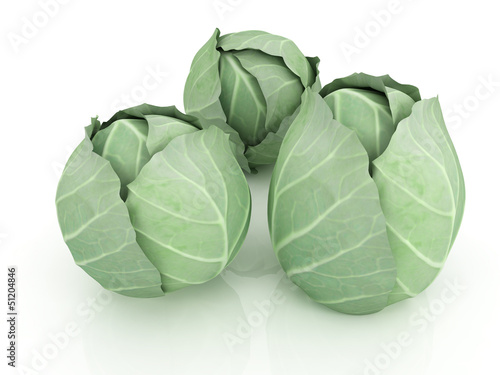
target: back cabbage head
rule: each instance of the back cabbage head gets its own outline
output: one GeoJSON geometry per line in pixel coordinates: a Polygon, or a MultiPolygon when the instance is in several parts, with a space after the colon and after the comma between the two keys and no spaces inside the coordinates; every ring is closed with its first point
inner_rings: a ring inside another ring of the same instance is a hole
{"type": "Polygon", "coordinates": [[[301,96],[305,88],[310,87],[319,92],[320,87],[317,67],[319,58],[306,58],[291,40],[261,31],[245,31],[221,36],[217,29],[209,40],[194,57],[190,72],[186,82],[184,93],[184,105],[187,113],[199,117],[202,125],[214,124],[228,133],[244,152],[251,168],[275,162],[283,138],[290,123],[287,118],[293,114],[299,105],[301,96]]]}

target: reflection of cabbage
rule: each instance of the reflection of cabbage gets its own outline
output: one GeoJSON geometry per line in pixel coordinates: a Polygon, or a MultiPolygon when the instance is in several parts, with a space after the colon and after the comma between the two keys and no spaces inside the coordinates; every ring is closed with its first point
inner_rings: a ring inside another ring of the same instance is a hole
{"type": "Polygon", "coordinates": [[[215,126],[201,131],[196,119],[181,113],[173,107],[163,108],[143,105],[116,113],[110,121],[101,124],[95,118],[85,130],[86,136],[70,158],[59,183],[56,200],[59,221],[65,241],[70,249],[77,264],[107,289],[126,295],[137,297],[154,297],[193,284],[200,284],[217,276],[237,253],[247,232],[250,213],[250,195],[245,178],[231,150],[228,136],[215,126]]]}
{"type": "Polygon", "coordinates": [[[250,358],[250,341],[248,337],[234,343],[228,341],[228,337],[238,327],[239,317],[244,318],[245,313],[238,294],[219,276],[209,282],[194,288],[187,288],[180,293],[172,293],[166,298],[157,298],[138,301],[130,298],[114,298],[112,302],[96,313],[95,318],[85,328],[82,343],[86,354],[89,373],[102,375],[106,374],[135,375],[140,374],[157,375],[162,374],[185,375],[201,374],[236,375],[244,373],[250,358]],[[168,367],[168,372],[161,371],[162,367],[168,367]],[[145,337],[152,338],[144,341],[145,337]]]}
{"type": "Polygon", "coordinates": [[[426,295],[408,301],[399,313],[373,314],[354,320],[348,315],[336,314],[332,318],[332,312],[318,306],[311,306],[311,302],[304,293],[284,277],[271,295],[281,295],[285,303],[276,305],[266,324],[267,340],[271,362],[271,373],[292,375],[315,374],[324,374],[327,363],[336,369],[334,374],[383,375],[421,375],[431,360],[435,343],[433,339],[435,325],[429,324],[424,335],[421,331],[422,326],[418,324],[409,324],[408,317],[410,311],[416,318],[428,322],[419,312],[429,313],[430,302],[426,295]],[[407,332],[411,338],[411,350],[404,350],[405,361],[397,360],[386,362],[383,356],[398,354],[393,348],[402,332],[407,332]],[[418,363],[420,366],[408,366],[408,363],[418,363]],[[390,364],[390,368],[385,369],[385,363],[390,364]]]}
{"type": "Polygon", "coordinates": [[[200,50],[194,58],[184,91],[184,103],[187,113],[198,116],[203,126],[214,124],[230,134],[233,140],[246,148],[245,154],[251,167],[275,162],[281,142],[289,124],[285,119],[294,113],[300,102],[301,95],[306,87],[320,88],[317,67],[319,60],[315,58],[306,58],[292,41],[285,38],[260,31],[248,31],[220,36],[217,29],[210,39],[200,50]]]}
{"type": "Polygon", "coordinates": [[[335,310],[355,314],[372,313],[403,299],[415,296],[427,287],[441,270],[458,231],[464,210],[465,188],[459,161],[446,129],[437,98],[421,101],[417,88],[398,84],[387,76],[378,77],[356,74],[326,85],[319,95],[307,90],[303,97],[303,103],[283,142],[271,182],[269,205],[269,223],[273,245],[278,258],[291,280],[299,286],[313,299],[335,310]]]}

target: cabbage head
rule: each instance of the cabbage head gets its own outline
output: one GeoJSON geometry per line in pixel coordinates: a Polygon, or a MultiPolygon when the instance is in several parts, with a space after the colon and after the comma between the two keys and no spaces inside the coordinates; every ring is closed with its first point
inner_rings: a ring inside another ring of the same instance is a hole
{"type": "Polygon", "coordinates": [[[95,117],[85,129],[85,137],[68,160],[58,186],[56,200],[58,218],[64,240],[69,248],[77,265],[107,289],[124,295],[136,297],[155,297],[191,285],[203,283],[217,276],[236,255],[247,232],[250,214],[250,195],[247,183],[232,151],[228,135],[215,126],[202,130],[197,119],[183,114],[174,107],[160,107],[142,105],[116,113],[109,121],[101,124],[95,117]]]}
{"type": "Polygon", "coordinates": [[[419,294],[431,283],[441,270],[459,230],[465,203],[465,185],[458,158],[444,122],[438,98],[421,100],[418,90],[412,86],[399,84],[388,76],[374,77],[359,73],[325,85],[319,94],[306,89],[300,109],[285,137],[273,172],[269,195],[268,216],[272,242],[276,254],[288,277],[314,300],[334,310],[351,314],[364,314],[376,312],[391,304],[419,294]]]}
{"type": "Polygon", "coordinates": [[[301,96],[305,88],[311,87],[319,92],[320,87],[317,67],[319,58],[306,58],[291,40],[261,31],[246,31],[220,36],[218,28],[208,41],[195,56],[185,85],[184,96],[184,105],[187,113],[199,117],[202,125],[213,124],[219,127],[231,135],[231,139],[240,144],[240,149],[244,151],[251,168],[275,162],[283,138],[290,123],[286,119],[293,114],[300,104],[301,96]]]}

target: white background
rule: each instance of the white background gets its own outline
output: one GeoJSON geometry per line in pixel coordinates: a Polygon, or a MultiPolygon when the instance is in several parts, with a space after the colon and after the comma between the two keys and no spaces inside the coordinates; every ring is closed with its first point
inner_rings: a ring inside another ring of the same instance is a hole
{"type": "MultiPolygon", "coordinates": [[[[264,374],[456,374],[489,373],[498,367],[500,324],[500,261],[498,241],[498,159],[500,79],[499,20],[495,2],[486,0],[464,1],[400,0],[395,8],[389,0],[341,1],[200,0],[194,1],[65,0],[46,11],[40,4],[49,0],[2,2],[0,13],[1,41],[0,76],[1,114],[0,161],[1,165],[0,218],[2,311],[6,310],[6,265],[18,266],[18,364],[24,371],[8,370],[9,374],[264,374]],[[223,275],[200,287],[191,287],[159,299],[141,300],[103,293],[101,287],[74,264],[57,225],[54,200],[59,174],[69,154],[83,137],[83,128],[96,113],[105,121],[119,107],[147,102],[182,107],[183,86],[193,56],[217,26],[224,33],[259,28],[294,40],[307,56],[320,55],[322,83],[359,71],[377,75],[389,73],[398,81],[419,86],[423,97],[439,96],[464,172],[468,194],[463,224],[443,272],[423,294],[369,316],[346,316],[314,303],[284,279],[273,253],[267,231],[266,203],[271,167],[249,177],[254,205],[250,230],[238,257],[223,275]],[[258,304],[273,307],[270,314],[260,312],[258,304]],[[26,22],[35,22],[35,30],[25,27],[26,22]],[[244,322],[250,320],[254,327],[249,331],[244,322]]],[[[6,373],[6,323],[0,331],[1,372],[6,373]]]]}

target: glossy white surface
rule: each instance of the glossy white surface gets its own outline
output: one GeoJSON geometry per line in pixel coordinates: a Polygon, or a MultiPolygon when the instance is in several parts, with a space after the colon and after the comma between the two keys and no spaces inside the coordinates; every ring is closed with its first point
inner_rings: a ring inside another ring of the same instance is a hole
{"type": "MultiPolygon", "coordinates": [[[[53,7],[45,26],[38,27],[17,52],[10,41],[13,33],[22,36],[25,17],[43,24],[43,12],[50,14],[36,1],[4,2],[0,7],[1,42],[0,77],[2,107],[0,157],[2,171],[0,188],[0,280],[5,280],[7,265],[18,265],[18,364],[35,372],[21,372],[7,368],[6,374],[59,374],[87,375],[169,374],[437,374],[491,373],[491,368],[497,368],[498,338],[500,334],[500,258],[498,245],[498,139],[499,139],[500,57],[498,12],[491,1],[479,0],[473,2],[401,0],[395,9],[390,1],[319,1],[214,0],[159,2],[155,1],[68,1],[57,9],[53,7]],[[75,265],[58,229],[54,200],[59,173],[71,151],[83,137],[83,127],[98,113],[104,121],[119,108],[146,101],[157,105],[182,105],[183,86],[193,56],[218,25],[223,33],[257,28],[292,38],[305,54],[323,58],[320,66],[322,83],[360,70],[372,74],[389,73],[399,81],[418,85],[424,98],[438,94],[463,168],[468,196],[462,227],[443,272],[420,297],[394,305],[372,316],[345,316],[310,301],[302,292],[286,280],[272,251],[267,229],[267,190],[272,167],[263,168],[259,174],[248,176],[253,198],[252,225],[240,253],[221,276],[200,287],[191,287],[157,300],[132,299],[102,292],[102,288],[75,265]],[[359,30],[368,30],[372,35],[363,48],[359,30]],[[359,50],[348,59],[345,54],[346,42],[359,50]],[[213,4],[227,10],[219,15],[213,4]],[[52,358],[42,361],[39,353],[52,358]]],[[[2,288],[0,303],[5,304],[5,284],[2,288]]],[[[7,343],[6,334],[0,335],[3,348],[7,343]]],[[[7,366],[2,355],[2,374],[7,366]]]]}

